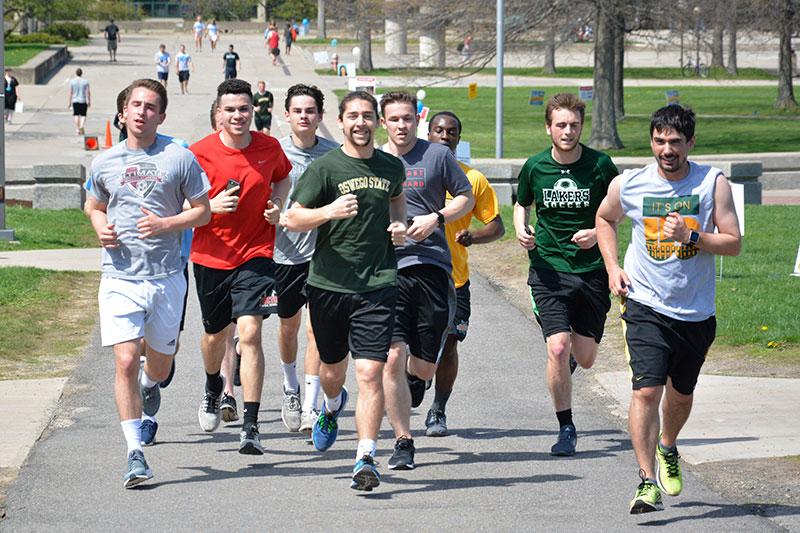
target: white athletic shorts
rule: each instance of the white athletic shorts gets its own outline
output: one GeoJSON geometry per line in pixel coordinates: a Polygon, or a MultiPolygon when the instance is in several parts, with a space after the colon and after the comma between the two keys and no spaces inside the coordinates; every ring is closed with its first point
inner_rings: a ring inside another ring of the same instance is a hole
{"type": "Polygon", "coordinates": [[[98,296],[100,316],[102,346],[109,346],[144,337],[148,345],[157,351],[167,354],[175,354],[187,285],[184,273],[180,271],[166,278],[151,280],[129,280],[102,276],[98,296]]]}

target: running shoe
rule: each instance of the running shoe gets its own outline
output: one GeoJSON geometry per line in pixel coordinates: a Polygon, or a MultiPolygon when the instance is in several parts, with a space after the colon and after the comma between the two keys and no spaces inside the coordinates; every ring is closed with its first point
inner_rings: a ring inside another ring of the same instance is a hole
{"type": "Polygon", "coordinates": [[[374,460],[371,455],[365,454],[354,466],[352,481],[350,487],[355,490],[360,490],[370,492],[375,487],[379,486],[380,482],[380,476],[374,464],[374,460]]]}
{"type": "Polygon", "coordinates": [[[227,393],[223,393],[220,403],[220,408],[222,421],[227,422],[235,422],[239,420],[239,418],[236,400],[233,396],[228,395],[227,393]]]}
{"type": "Polygon", "coordinates": [[[144,363],[140,364],[139,381],[139,385],[142,401],[142,409],[143,413],[149,416],[155,416],[160,408],[160,403],[161,399],[160,394],[160,388],[158,384],[146,389],[141,383],[141,374],[145,371],[143,370],[144,363]]]}
{"type": "Polygon", "coordinates": [[[569,361],[570,374],[574,374],[574,373],[578,366],[578,364],[573,355],[570,352],[570,356],[569,361]]]}
{"type": "Polygon", "coordinates": [[[577,441],[577,435],[575,425],[567,424],[561,427],[557,441],[551,448],[551,455],[556,456],[571,456],[575,454],[577,441]]]}
{"type": "Polygon", "coordinates": [[[174,376],[175,370],[175,357],[173,356],[170,372],[167,378],[163,381],[159,383],[160,388],[164,388],[168,387],[172,380],[174,376]]]}
{"type": "Polygon", "coordinates": [[[236,355],[236,367],[234,381],[234,386],[241,386],[240,372],[241,362],[241,355],[238,351],[239,339],[238,335],[235,335],[233,340],[234,346],[234,351],[236,355]]]}
{"type": "MultiPolygon", "coordinates": [[[[209,432],[215,431],[219,425],[221,420],[221,410],[220,410],[222,394],[214,394],[206,389],[203,399],[198,410],[198,419],[201,427],[204,431],[209,432]]],[[[222,376],[223,382],[223,391],[224,389],[224,376],[222,376]]]]}
{"type": "Polygon", "coordinates": [[[155,444],[155,439],[158,428],[158,423],[154,420],[145,419],[141,423],[140,427],[141,435],[141,444],[144,446],[150,446],[155,444]]]}
{"type": "Polygon", "coordinates": [[[260,438],[259,429],[257,424],[251,424],[249,427],[243,428],[240,434],[240,438],[239,453],[247,455],[260,455],[264,454],[264,450],[261,444],[260,438]]]}
{"type": "Polygon", "coordinates": [[[661,449],[660,445],[657,444],[656,456],[658,463],[658,470],[657,479],[659,487],[666,493],[672,496],[676,496],[680,494],[682,490],[682,475],[679,462],[680,456],[677,450],[665,453],[661,449]]]}
{"type": "Polygon", "coordinates": [[[425,423],[426,429],[426,436],[433,437],[439,437],[447,435],[446,416],[444,410],[434,410],[432,409],[428,411],[425,423]]]}
{"type": "Polygon", "coordinates": [[[664,508],[660,491],[657,485],[651,481],[647,480],[643,470],[640,470],[640,476],[642,480],[637,489],[636,495],[630,505],[630,514],[638,514],[663,510],[664,508]]]}
{"type": "Polygon", "coordinates": [[[312,429],[312,440],[317,450],[324,451],[331,447],[337,438],[338,432],[338,426],[337,419],[344,409],[348,398],[348,390],[343,386],[342,389],[342,399],[340,407],[335,413],[329,414],[324,406],[317,420],[312,429]]]}
{"type": "Polygon", "coordinates": [[[423,401],[425,392],[427,388],[427,382],[406,372],[407,380],[411,395],[411,407],[414,408],[418,407],[423,401]]]}
{"type": "Polygon", "coordinates": [[[415,468],[414,461],[415,447],[411,438],[401,437],[396,442],[394,451],[388,463],[388,468],[391,470],[411,470],[415,468]]]}
{"type": "Polygon", "coordinates": [[[295,391],[291,391],[283,390],[283,404],[281,412],[281,418],[288,429],[292,432],[296,432],[300,429],[301,423],[301,408],[300,393],[299,388],[295,391]]]}
{"type": "Polygon", "coordinates": [[[311,411],[303,411],[301,415],[301,423],[299,431],[303,433],[311,433],[314,425],[319,417],[319,412],[313,408],[311,411]]]}
{"type": "Polygon", "coordinates": [[[127,463],[127,471],[123,481],[124,488],[131,488],[153,477],[153,474],[148,465],[141,450],[133,450],[128,454],[127,463]]]}

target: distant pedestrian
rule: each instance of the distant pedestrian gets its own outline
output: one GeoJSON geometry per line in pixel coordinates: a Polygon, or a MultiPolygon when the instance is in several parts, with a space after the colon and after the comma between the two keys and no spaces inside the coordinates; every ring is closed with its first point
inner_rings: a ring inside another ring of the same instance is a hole
{"type": "Polygon", "coordinates": [[[274,98],[272,93],[266,90],[266,83],[263,81],[258,81],[258,91],[253,97],[255,109],[254,119],[256,130],[264,133],[270,135],[272,116],[272,111],[274,103],[274,98]]]}
{"type": "Polygon", "coordinates": [[[171,62],[171,55],[166,50],[166,45],[161,44],[158,51],[155,55],[155,62],[157,66],[157,74],[158,80],[166,89],[169,75],[169,66],[171,62]]]}
{"type": "Polygon", "coordinates": [[[279,35],[276,26],[270,26],[265,34],[265,47],[268,47],[270,51],[270,55],[272,58],[273,65],[277,65],[277,59],[280,53],[279,44],[279,35]]]}
{"type": "Polygon", "coordinates": [[[4,119],[8,124],[12,124],[12,118],[15,110],[16,102],[21,101],[18,88],[19,84],[18,80],[12,76],[12,69],[9,67],[5,67],[4,74],[4,88],[5,92],[4,103],[4,119]]]}
{"type": "Polygon", "coordinates": [[[82,68],[76,68],[76,77],[70,83],[68,102],[68,108],[72,108],[75,121],[77,135],[81,135],[85,134],[84,126],[85,126],[87,111],[91,104],[91,95],[89,82],[82,77],[82,68]]]}
{"type": "Polygon", "coordinates": [[[287,23],[286,28],[284,33],[285,47],[285,52],[287,56],[290,55],[291,48],[293,41],[293,31],[291,25],[287,23]]]}
{"type": "Polygon", "coordinates": [[[223,56],[223,71],[225,75],[225,79],[232,79],[236,78],[241,69],[239,55],[234,50],[234,45],[232,44],[228,46],[228,51],[223,56]]]}
{"type": "Polygon", "coordinates": [[[188,94],[188,83],[190,75],[190,72],[194,72],[194,65],[191,56],[185,51],[185,47],[182,43],[180,46],[180,53],[176,55],[176,62],[175,64],[181,90],[181,94],[188,94]]]}
{"type": "Polygon", "coordinates": [[[217,41],[219,36],[219,28],[216,22],[216,19],[212,19],[210,23],[206,26],[206,36],[209,38],[211,46],[211,51],[214,52],[216,48],[217,41]]]}
{"type": "Polygon", "coordinates": [[[194,37],[195,41],[195,52],[202,51],[203,30],[207,27],[202,21],[202,17],[198,16],[196,21],[193,26],[194,37]]]}
{"type": "Polygon", "coordinates": [[[109,54],[109,61],[117,61],[116,57],[117,45],[121,42],[120,31],[119,27],[114,24],[114,19],[109,17],[109,24],[104,29],[104,35],[107,41],[107,47],[109,54]]]}

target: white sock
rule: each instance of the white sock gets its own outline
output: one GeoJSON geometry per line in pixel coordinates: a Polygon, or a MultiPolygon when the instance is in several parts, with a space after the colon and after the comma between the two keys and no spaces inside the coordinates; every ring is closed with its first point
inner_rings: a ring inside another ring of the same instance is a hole
{"type": "Polygon", "coordinates": [[[143,413],[142,417],[142,421],[149,420],[153,422],[156,422],[156,418],[154,417],[143,413]]]}
{"type": "Polygon", "coordinates": [[[140,381],[141,385],[145,388],[151,388],[157,385],[159,382],[153,380],[148,376],[146,370],[142,369],[140,381]]]}
{"type": "Polygon", "coordinates": [[[310,412],[316,409],[320,390],[319,376],[306,374],[305,377],[305,396],[302,409],[303,412],[310,412]]]}
{"type": "Polygon", "coordinates": [[[296,361],[291,363],[282,363],[282,367],[284,375],[284,386],[285,390],[294,392],[299,390],[299,382],[297,378],[296,367],[296,361]]]}
{"type": "Polygon", "coordinates": [[[330,413],[334,413],[341,407],[342,401],[342,390],[335,398],[330,398],[324,394],[325,399],[324,404],[325,409],[330,413]]]}
{"type": "Polygon", "coordinates": [[[368,455],[374,458],[376,447],[376,441],[369,439],[361,439],[358,443],[357,450],[356,461],[359,461],[364,455],[368,455]]]}
{"type": "Polygon", "coordinates": [[[122,421],[121,420],[121,425],[128,449],[128,453],[134,450],[142,451],[141,440],[141,432],[140,428],[141,424],[141,419],[138,418],[122,421]]]}

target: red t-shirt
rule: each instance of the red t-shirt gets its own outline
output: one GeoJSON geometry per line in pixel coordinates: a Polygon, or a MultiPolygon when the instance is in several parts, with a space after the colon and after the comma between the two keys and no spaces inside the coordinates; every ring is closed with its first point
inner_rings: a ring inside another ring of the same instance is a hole
{"type": "Polygon", "coordinates": [[[208,197],[213,198],[226,188],[229,178],[240,183],[238,208],[232,213],[214,214],[207,225],[195,228],[190,257],[192,262],[211,268],[229,270],[237,267],[255,257],[273,257],[275,227],[267,222],[263,214],[272,191],[272,183],[286,179],[292,167],[276,138],[251,130],[252,140],[248,147],[241,150],[229,148],[222,143],[218,133],[211,134],[189,147],[207,174],[211,187],[208,197]]]}
{"type": "Polygon", "coordinates": [[[273,30],[269,37],[268,44],[270,49],[278,48],[279,44],[279,35],[277,31],[273,30]]]}

